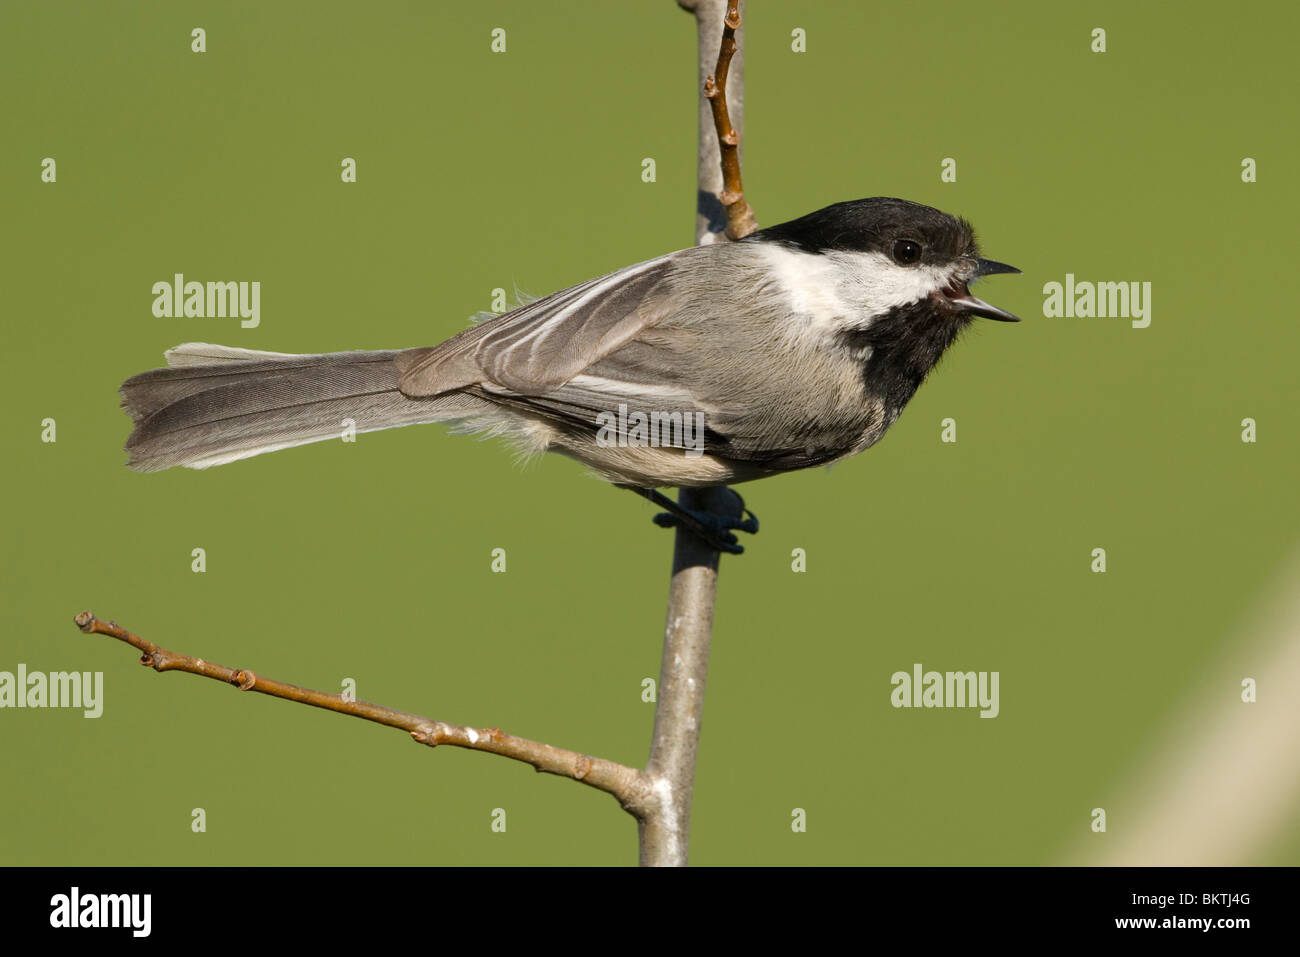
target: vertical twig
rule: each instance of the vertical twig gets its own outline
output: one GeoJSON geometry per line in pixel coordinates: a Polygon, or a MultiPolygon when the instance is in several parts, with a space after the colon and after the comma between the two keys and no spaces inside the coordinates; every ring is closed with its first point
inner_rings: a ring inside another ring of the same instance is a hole
{"type": "MultiPolygon", "coordinates": [[[[688,863],[690,818],[716,594],[719,553],[680,525],[676,531],[664,647],[650,757],[646,770],[651,790],[650,800],[638,813],[641,865],[682,867],[688,863]]],[[[727,0],[679,0],[680,5],[696,15],[699,41],[699,88],[716,94],[701,96],[696,244],[727,241],[731,232],[728,202],[737,209],[739,178],[739,132],[743,124],[743,49],[737,49],[735,32],[741,23],[736,0],[731,0],[729,17],[727,0]],[[727,130],[734,177],[724,175],[717,130],[727,130]],[[724,50],[718,55],[718,39],[725,31],[724,50]],[[727,123],[715,122],[719,107],[727,123]],[[716,57],[718,82],[713,82],[716,57]],[[738,190],[726,193],[729,183],[738,190]],[[726,96],[715,96],[721,86],[726,96]]],[[[727,488],[681,489],[678,501],[683,508],[741,517],[740,498],[727,488]]]]}

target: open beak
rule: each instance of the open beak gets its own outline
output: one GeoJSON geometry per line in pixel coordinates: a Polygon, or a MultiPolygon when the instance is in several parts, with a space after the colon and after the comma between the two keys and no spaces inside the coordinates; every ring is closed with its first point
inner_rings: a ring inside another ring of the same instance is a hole
{"type": "MultiPolygon", "coordinates": [[[[953,305],[971,314],[1000,321],[1015,322],[1021,321],[1018,317],[994,306],[972,295],[964,282],[957,282],[943,293],[953,305]]],[[[975,271],[970,278],[975,279],[990,275],[1009,273],[1020,274],[1020,270],[1012,266],[991,260],[979,259],[975,271]]]]}

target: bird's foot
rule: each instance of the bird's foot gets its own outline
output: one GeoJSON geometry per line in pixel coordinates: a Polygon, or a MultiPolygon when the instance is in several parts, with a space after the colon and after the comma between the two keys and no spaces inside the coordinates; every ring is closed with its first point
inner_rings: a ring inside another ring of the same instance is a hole
{"type": "Polygon", "coordinates": [[[683,527],[712,548],[730,554],[742,554],[744,550],[734,532],[758,533],[759,520],[744,504],[743,498],[731,488],[719,487],[711,509],[699,509],[682,506],[656,490],[631,487],[637,493],[667,510],[654,516],[654,522],[661,527],[670,528],[683,527]]]}

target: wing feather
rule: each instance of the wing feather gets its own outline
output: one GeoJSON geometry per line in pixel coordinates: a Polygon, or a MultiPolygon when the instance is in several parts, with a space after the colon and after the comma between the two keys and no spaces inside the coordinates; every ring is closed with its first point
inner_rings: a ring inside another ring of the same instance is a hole
{"type": "Polygon", "coordinates": [[[642,330],[664,318],[666,310],[656,307],[652,291],[668,278],[680,253],[673,253],[566,289],[466,330],[436,347],[409,351],[397,360],[403,373],[399,388],[407,396],[422,397],[475,385],[527,394],[541,392],[562,384],[637,336],[642,330]]]}

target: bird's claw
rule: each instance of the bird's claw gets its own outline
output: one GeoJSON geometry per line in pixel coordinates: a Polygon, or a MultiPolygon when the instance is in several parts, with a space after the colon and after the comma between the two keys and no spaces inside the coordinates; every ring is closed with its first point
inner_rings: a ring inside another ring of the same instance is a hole
{"type": "Polygon", "coordinates": [[[656,525],[666,528],[685,527],[716,550],[730,554],[742,554],[745,550],[732,530],[754,534],[758,532],[759,524],[757,517],[747,508],[742,506],[743,518],[730,518],[714,512],[686,511],[682,515],[666,512],[657,513],[653,519],[656,525]]]}
{"type": "Polygon", "coordinates": [[[663,528],[684,528],[715,550],[731,554],[742,554],[744,550],[733,531],[741,531],[752,534],[757,533],[759,528],[758,518],[744,505],[744,499],[732,489],[721,487],[720,492],[734,499],[722,505],[715,495],[711,502],[712,507],[707,509],[686,508],[664,495],[656,489],[627,485],[622,486],[667,510],[654,516],[654,522],[663,528]]]}

